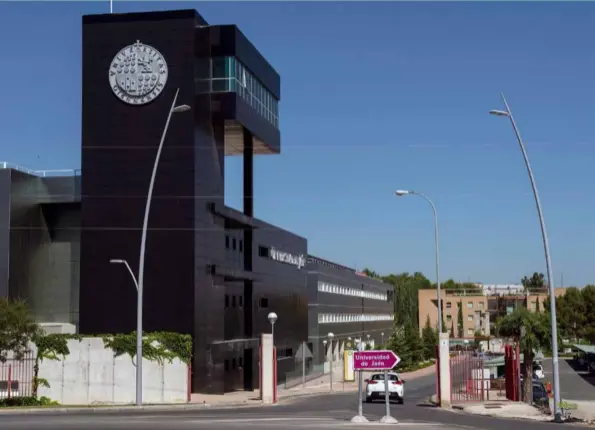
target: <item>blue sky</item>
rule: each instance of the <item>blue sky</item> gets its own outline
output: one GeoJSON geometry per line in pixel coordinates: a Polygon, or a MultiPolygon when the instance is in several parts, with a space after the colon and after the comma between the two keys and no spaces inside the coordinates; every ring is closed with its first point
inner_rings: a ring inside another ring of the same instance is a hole
{"type": "MultiPolygon", "coordinates": [[[[282,154],[277,156],[261,156],[256,159],[255,208],[257,217],[308,237],[310,253],[350,266],[369,267],[381,272],[420,271],[434,279],[432,212],[426,202],[417,197],[397,198],[392,195],[396,187],[421,190],[436,202],[440,220],[442,277],[489,283],[517,283],[524,274],[545,270],[540,232],[531,189],[513,132],[506,118],[490,117],[488,110],[502,108],[499,93],[505,92],[526,143],[541,196],[549,232],[555,281],[578,285],[595,281],[595,197],[589,172],[595,162],[595,60],[592,43],[595,20],[595,3],[529,2],[525,3],[287,2],[114,2],[115,12],[195,8],[212,24],[237,24],[282,76],[281,112],[282,154]]],[[[0,159],[35,169],[76,168],[80,166],[81,14],[108,13],[109,2],[4,2],[0,4],[0,40],[4,40],[0,113],[0,159]]],[[[241,189],[241,160],[227,159],[227,204],[239,208],[241,189]]]]}

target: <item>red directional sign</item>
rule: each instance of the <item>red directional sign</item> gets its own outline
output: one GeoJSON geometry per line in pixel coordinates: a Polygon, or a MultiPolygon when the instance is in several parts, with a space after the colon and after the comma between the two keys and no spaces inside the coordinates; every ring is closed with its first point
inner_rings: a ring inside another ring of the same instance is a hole
{"type": "Polygon", "coordinates": [[[378,350],[376,351],[360,351],[354,353],[354,370],[390,370],[396,366],[401,360],[393,351],[387,350],[378,350]]]}

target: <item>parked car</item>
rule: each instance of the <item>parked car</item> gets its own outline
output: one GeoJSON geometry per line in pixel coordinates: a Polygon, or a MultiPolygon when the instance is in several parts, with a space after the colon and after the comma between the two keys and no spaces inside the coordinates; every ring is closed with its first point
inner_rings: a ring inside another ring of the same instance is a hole
{"type": "MultiPolygon", "coordinates": [[[[370,403],[376,399],[384,399],[385,395],[385,378],[383,373],[376,374],[373,374],[370,378],[365,380],[366,384],[366,403],[370,403]]],[[[388,373],[389,385],[389,397],[396,399],[399,404],[404,404],[404,385],[405,381],[401,379],[397,373],[392,372],[388,373]]]]}
{"type": "Polygon", "coordinates": [[[541,380],[545,378],[545,375],[543,370],[543,366],[540,364],[535,364],[533,367],[533,372],[536,377],[541,380]]]}
{"type": "Polygon", "coordinates": [[[538,382],[534,381],[532,389],[533,393],[533,401],[534,405],[538,407],[543,408],[547,411],[549,411],[549,396],[546,388],[542,382],[538,382]]]}

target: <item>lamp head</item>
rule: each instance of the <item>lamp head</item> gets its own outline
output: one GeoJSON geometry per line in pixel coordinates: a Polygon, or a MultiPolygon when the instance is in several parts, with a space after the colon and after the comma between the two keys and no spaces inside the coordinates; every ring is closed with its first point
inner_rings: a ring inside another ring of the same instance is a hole
{"type": "Polygon", "coordinates": [[[508,112],[500,110],[492,110],[488,112],[490,113],[489,114],[497,116],[509,116],[508,112]]]}
{"type": "Polygon", "coordinates": [[[325,345],[326,347],[327,341],[328,340],[323,340],[323,345],[325,345]]]}
{"type": "Polygon", "coordinates": [[[331,339],[331,341],[334,337],[334,333],[330,332],[328,334],[329,339],[331,339]]]}
{"type": "Polygon", "coordinates": [[[410,191],[404,190],[396,190],[395,193],[397,196],[404,196],[410,194],[410,191]]]}
{"type": "Polygon", "coordinates": [[[276,322],[278,318],[277,314],[274,312],[272,312],[268,314],[268,319],[272,326],[273,325],[276,323],[276,322]]]}
{"type": "Polygon", "coordinates": [[[180,105],[175,107],[173,110],[174,113],[185,112],[191,110],[191,107],[188,105],[187,105],[183,104],[185,105],[180,105]]]}
{"type": "Polygon", "coordinates": [[[124,264],[124,260],[120,259],[110,259],[110,263],[113,264],[124,264]]]}

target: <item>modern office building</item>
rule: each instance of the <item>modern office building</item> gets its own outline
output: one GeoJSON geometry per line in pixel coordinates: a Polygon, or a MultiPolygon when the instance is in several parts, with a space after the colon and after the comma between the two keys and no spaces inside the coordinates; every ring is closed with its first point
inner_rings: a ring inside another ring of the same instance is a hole
{"type": "Polygon", "coordinates": [[[255,218],[253,200],[254,157],[281,153],[279,124],[280,76],[235,25],[209,25],[195,10],[83,16],[82,43],[82,172],[35,172],[2,163],[0,169],[0,295],[28,300],[39,322],[73,324],[81,334],[128,332],[136,330],[137,291],[131,275],[119,261],[126,260],[135,275],[139,273],[142,235],[145,230],[143,319],[145,331],[171,331],[193,335],[192,391],[212,394],[257,387],[259,335],[272,330],[266,316],[273,311],[279,314],[274,333],[279,362],[279,379],[296,367],[293,360],[302,343],[334,329],[338,339],[360,330],[378,339],[379,332],[392,326],[386,288],[376,281],[356,276],[351,270],[317,259],[307,263],[307,239],[255,218]],[[224,205],[225,159],[230,156],[243,156],[243,203],[241,212],[224,205]],[[309,296],[316,297],[316,323],[309,328],[309,296]],[[319,285],[321,281],[341,287],[340,292],[319,285]],[[354,297],[344,292],[345,287],[359,291],[354,297]],[[151,202],[149,217],[145,218],[147,201],[151,202]]]}
{"type": "Polygon", "coordinates": [[[307,265],[308,277],[308,335],[309,343],[313,349],[314,364],[320,364],[331,354],[338,358],[343,350],[345,341],[351,338],[354,342],[361,341],[373,348],[387,340],[393,330],[394,320],[393,287],[379,280],[368,277],[350,268],[313,256],[309,256],[307,265]],[[329,342],[328,333],[333,333],[335,341],[329,342]]]}
{"type": "Polygon", "coordinates": [[[218,393],[239,388],[253,389],[257,380],[258,335],[267,323],[266,314],[273,309],[282,309],[277,328],[280,347],[297,345],[307,337],[307,306],[304,273],[288,260],[275,260],[270,248],[298,257],[307,253],[307,240],[254,218],[253,199],[253,156],[281,153],[278,108],[280,97],[280,76],[235,25],[210,25],[194,10],[83,16],[82,186],[80,300],[80,332],[85,333],[130,331],[136,328],[136,293],[125,267],[110,264],[111,259],[127,260],[135,273],[138,269],[141,233],[152,171],[156,170],[146,241],[144,273],[144,307],[145,329],[191,333],[194,338],[193,386],[196,391],[218,393]],[[226,156],[243,156],[243,208],[241,212],[224,206],[224,176],[226,156]],[[163,138],[162,152],[157,168],[154,161],[163,138]]]}

